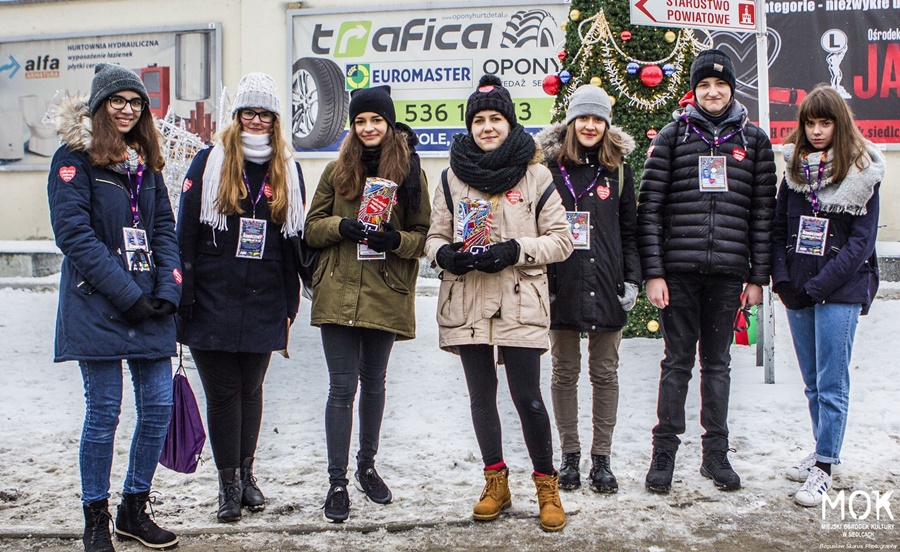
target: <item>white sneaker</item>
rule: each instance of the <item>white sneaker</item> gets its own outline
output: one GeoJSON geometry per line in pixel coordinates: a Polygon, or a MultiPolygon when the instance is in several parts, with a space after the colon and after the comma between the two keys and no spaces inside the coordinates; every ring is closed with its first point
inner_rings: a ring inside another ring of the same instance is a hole
{"type": "MultiPolygon", "coordinates": [[[[816,464],[815,453],[810,453],[795,465],[785,470],[784,474],[786,478],[792,481],[803,483],[807,480],[811,469],[816,464]]],[[[831,475],[832,479],[840,477],[842,470],[842,464],[831,464],[831,475]]]]}
{"type": "Polygon", "coordinates": [[[797,492],[794,497],[795,501],[802,506],[807,507],[814,507],[819,505],[823,502],[823,497],[832,486],[832,477],[817,467],[813,466],[808,477],[805,482],[797,492]]]}

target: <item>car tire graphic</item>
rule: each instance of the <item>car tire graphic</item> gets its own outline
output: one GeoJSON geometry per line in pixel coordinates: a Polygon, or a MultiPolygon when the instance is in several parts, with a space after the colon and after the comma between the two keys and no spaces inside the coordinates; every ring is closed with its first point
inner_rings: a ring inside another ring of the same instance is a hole
{"type": "Polygon", "coordinates": [[[318,149],[332,144],[340,135],[346,124],[349,112],[349,95],[344,89],[344,76],[339,66],[329,59],[313,57],[305,57],[297,60],[293,66],[291,89],[293,109],[291,131],[293,144],[296,148],[309,149],[318,149]]]}
{"type": "Polygon", "coordinates": [[[510,17],[502,34],[501,48],[520,48],[528,46],[543,48],[554,46],[554,29],[558,28],[553,17],[548,11],[542,9],[520,10],[510,17]]]}

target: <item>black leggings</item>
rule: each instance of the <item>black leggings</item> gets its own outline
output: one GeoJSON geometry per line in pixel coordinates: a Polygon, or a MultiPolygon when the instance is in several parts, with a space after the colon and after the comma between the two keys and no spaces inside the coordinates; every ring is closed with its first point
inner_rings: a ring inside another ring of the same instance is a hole
{"type": "MultiPolygon", "coordinates": [[[[535,471],[546,474],[553,473],[552,438],[549,417],[542,398],[540,386],[540,350],[532,348],[499,347],[503,357],[511,396],[520,418],[526,444],[535,471]]],[[[458,347],[470,396],[471,413],[476,436],[485,466],[489,466],[503,461],[501,427],[497,404],[498,381],[495,367],[493,347],[488,345],[467,345],[458,347]]]]}
{"type": "Polygon", "coordinates": [[[207,427],[216,467],[220,470],[240,467],[244,459],[254,457],[260,429],[263,406],[263,383],[272,353],[249,353],[199,350],[191,348],[191,354],[196,363],[207,400],[207,427]]]}

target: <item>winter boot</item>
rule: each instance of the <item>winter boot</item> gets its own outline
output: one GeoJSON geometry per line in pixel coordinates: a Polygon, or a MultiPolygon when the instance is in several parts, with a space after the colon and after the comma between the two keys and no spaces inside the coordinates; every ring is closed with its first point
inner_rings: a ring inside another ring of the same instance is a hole
{"type": "Polygon", "coordinates": [[[115,552],[111,539],[110,532],[110,523],[112,519],[108,509],[108,500],[103,500],[94,502],[88,505],[83,505],[83,510],[85,521],[85,527],[83,535],[83,543],[85,552],[115,552]]]}
{"type": "MultiPolygon", "coordinates": [[[[591,455],[592,467],[590,473],[590,486],[594,491],[602,493],[616,493],[618,489],[617,481],[610,468],[610,456],[606,455],[591,455]]],[[[559,478],[562,479],[562,473],[559,478]]]]}
{"type": "Polygon", "coordinates": [[[136,540],[145,546],[155,549],[163,550],[175,547],[178,543],[178,539],[175,534],[156,525],[145,510],[149,502],[149,491],[133,494],[123,493],[122,502],[118,507],[115,525],[115,532],[118,539],[123,540],[136,540]]]}
{"type": "Polygon", "coordinates": [[[668,493],[671,489],[672,482],[674,471],[676,452],[657,448],[653,449],[650,471],[649,469],[645,483],[646,488],[652,491],[662,493],[668,493]]]}
{"type": "Polygon", "coordinates": [[[561,465],[559,469],[559,488],[565,490],[572,490],[580,487],[580,474],[579,470],[581,453],[563,453],[561,465]]]}
{"type": "Polygon", "coordinates": [[[253,468],[254,458],[251,457],[244,460],[240,469],[240,473],[242,492],[242,497],[241,501],[242,505],[247,507],[252,512],[256,512],[263,511],[266,506],[266,499],[257,484],[257,480],[253,473],[253,468]]]}
{"type": "Polygon", "coordinates": [[[712,479],[716,487],[721,490],[735,490],[740,489],[741,483],[740,478],[733,469],[727,457],[727,450],[714,451],[704,452],[700,472],[702,476],[712,479]]]}
{"type": "Polygon", "coordinates": [[[235,468],[229,468],[218,471],[219,479],[219,492],[218,496],[219,506],[216,519],[220,522],[231,522],[238,521],[241,517],[242,488],[239,476],[239,470],[235,468]]]}
{"type": "Polygon", "coordinates": [[[532,478],[536,486],[536,488],[540,511],[540,524],[542,529],[549,532],[561,531],[566,526],[566,517],[560,502],[559,493],[559,472],[551,475],[545,475],[541,476],[533,475],[532,478]]]}
{"type": "Polygon", "coordinates": [[[480,521],[490,521],[499,517],[501,510],[510,508],[511,504],[511,497],[508,484],[508,468],[504,468],[500,470],[484,470],[485,485],[479,501],[473,509],[473,519],[480,521]]]}

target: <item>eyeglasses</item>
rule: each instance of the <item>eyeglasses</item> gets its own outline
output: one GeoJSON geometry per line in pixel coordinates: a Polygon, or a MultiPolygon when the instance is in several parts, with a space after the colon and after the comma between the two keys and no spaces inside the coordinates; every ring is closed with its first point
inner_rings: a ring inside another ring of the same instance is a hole
{"type": "Polygon", "coordinates": [[[255,118],[258,117],[262,123],[268,124],[273,122],[275,118],[275,113],[268,111],[256,111],[252,109],[241,109],[239,112],[240,117],[243,121],[250,122],[255,118]]]}
{"type": "Polygon", "coordinates": [[[126,104],[131,106],[133,112],[138,112],[142,111],[145,105],[144,100],[138,97],[129,99],[116,95],[108,97],[109,106],[116,110],[123,110],[126,104]]]}

